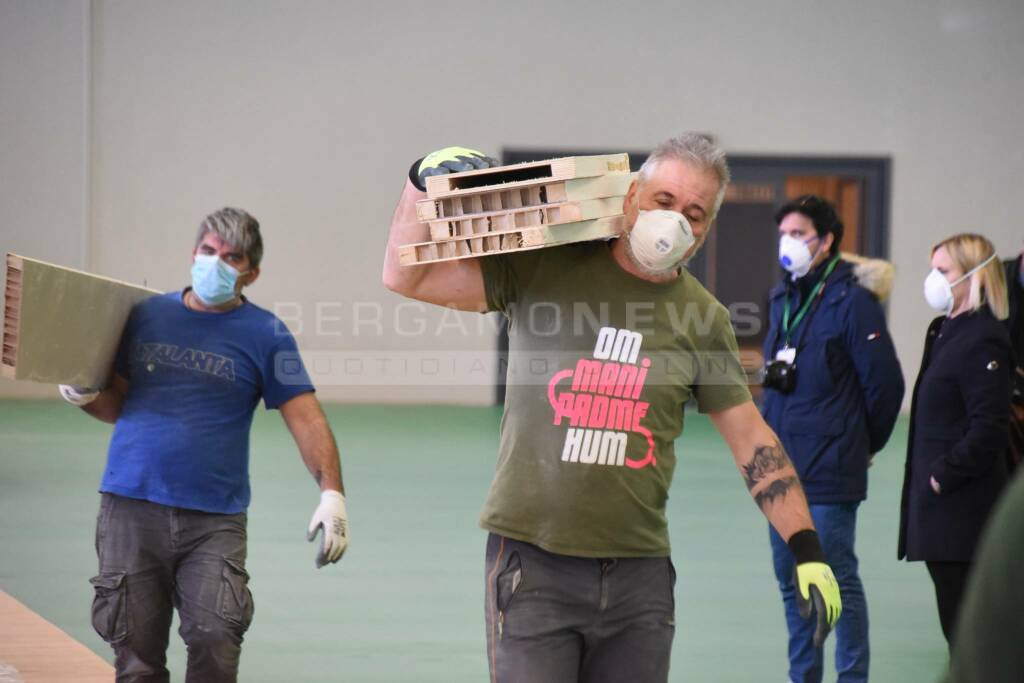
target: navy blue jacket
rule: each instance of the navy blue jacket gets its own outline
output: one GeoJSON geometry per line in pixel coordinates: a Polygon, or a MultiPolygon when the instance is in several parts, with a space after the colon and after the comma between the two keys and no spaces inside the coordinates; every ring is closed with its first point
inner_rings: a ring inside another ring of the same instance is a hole
{"type": "Polygon", "coordinates": [[[986,305],[979,310],[948,319],[944,316],[934,319],[928,329],[920,373],[914,389],[901,509],[898,557],[910,560],[970,562],[989,514],[1007,480],[1006,457],[1013,368],[1013,356],[1008,333],[986,305]],[[929,483],[932,476],[939,482],[941,494],[936,494],[929,483]]]}
{"type": "MultiPolygon", "coordinates": [[[[857,282],[851,262],[839,261],[810,310],[791,335],[791,346],[796,347],[796,389],[788,395],[766,388],[761,413],[779,437],[796,468],[810,504],[829,504],[860,501],[867,497],[867,461],[886,444],[899,412],[905,389],[902,373],[878,297],[857,282]]],[[[792,320],[801,305],[802,290],[808,294],[811,287],[791,283],[788,278],[770,292],[770,323],[764,346],[765,362],[770,363],[784,343],[781,321],[785,296],[790,298],[792,320]]],[[[814,281],[821,277],[824,265],[804,277],[814,281]]]]}

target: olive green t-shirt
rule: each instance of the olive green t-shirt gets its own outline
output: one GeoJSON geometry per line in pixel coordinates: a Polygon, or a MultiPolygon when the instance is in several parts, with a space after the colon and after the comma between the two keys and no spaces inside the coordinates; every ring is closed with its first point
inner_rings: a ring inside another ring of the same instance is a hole
{"type": "Polygon", "coordinates": [[[674,441],[682,432],[685,405],[692,395],[702,413],[723,410],[750,400],[728,311],[686,271],[669,283],[653,283],[628,274],[615,262],[608,242],[594,242],[481,258],[488,308],[505,313],[510,323],[506,397],[496,474],[481,516],[481,526],[497,534],[532,543],[554,553],[590,557],[666,556],[670,551],[665,505],[676,462],[674,441]]]}

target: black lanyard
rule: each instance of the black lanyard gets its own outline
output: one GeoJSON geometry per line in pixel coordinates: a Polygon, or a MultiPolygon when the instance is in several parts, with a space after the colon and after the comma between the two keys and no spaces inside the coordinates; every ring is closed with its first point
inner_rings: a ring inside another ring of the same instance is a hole
{"type": "Polygon", "coordinates": [[[796,328],[806,315],[810,307],[824,286],[827,279],[841,258],[837,255],[829,264],[818,283],[814,287],[804,302],[791,323],[790,322],[790,301],[787,293],[784,299],[782,329],[785,339],[784,347],[789,349],[789,344],[792,331],[796,328]]]}

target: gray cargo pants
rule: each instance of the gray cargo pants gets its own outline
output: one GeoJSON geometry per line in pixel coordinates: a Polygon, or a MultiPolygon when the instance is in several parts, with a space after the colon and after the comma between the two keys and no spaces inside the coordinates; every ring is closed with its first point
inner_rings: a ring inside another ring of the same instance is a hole
{"type": "Polygon", "coordinates": [[[91,620],[98,634],[115,649],[117,682],[167,682],[166,655],[173,608],[177,608],[181,624],[179,632],[188,649],[187,683],[236,682],[242,638],[253,616],[253,603],[245,570],[246,544],[246,513],[223,515],[176,508],[105,493],[102,497],[97,523],[96,544],[100,573],[91,580],[95,590],[91,620]]]}
{"type": "Polygon", "coordinates": [[[533,545],[492,534],[488,538],[485,569],[487,648],[492,683],[524,683],[619,682],[653,683],[667,681],[672,641],[674,634],[674,569],[668,557],[593,559],[553,554],[533,545]]]}

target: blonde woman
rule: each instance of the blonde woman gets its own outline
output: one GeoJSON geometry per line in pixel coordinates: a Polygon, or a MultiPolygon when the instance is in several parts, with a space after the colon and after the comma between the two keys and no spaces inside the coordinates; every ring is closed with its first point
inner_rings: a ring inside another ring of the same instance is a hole
{"type": "Polygon", "coordinates": [[[978,234],[958,234],[939,243],[932,250],[932,269],[925,282],[925,300],[943,315],[933,320],[928,329],[922,364],[914,389],[902,501],[899,546],[899,559],[925,562],[934,584],[942,629],[948,643],[952,637],[956,616],[979,536],[989,513],[1007,479],[1005,453],[1008,443],[1008,425],[1013,367],[1011,344],[1005,327],[1000,321],[1008,316],[1007,292],[1004,274],[991,242],[978,234]]]}

